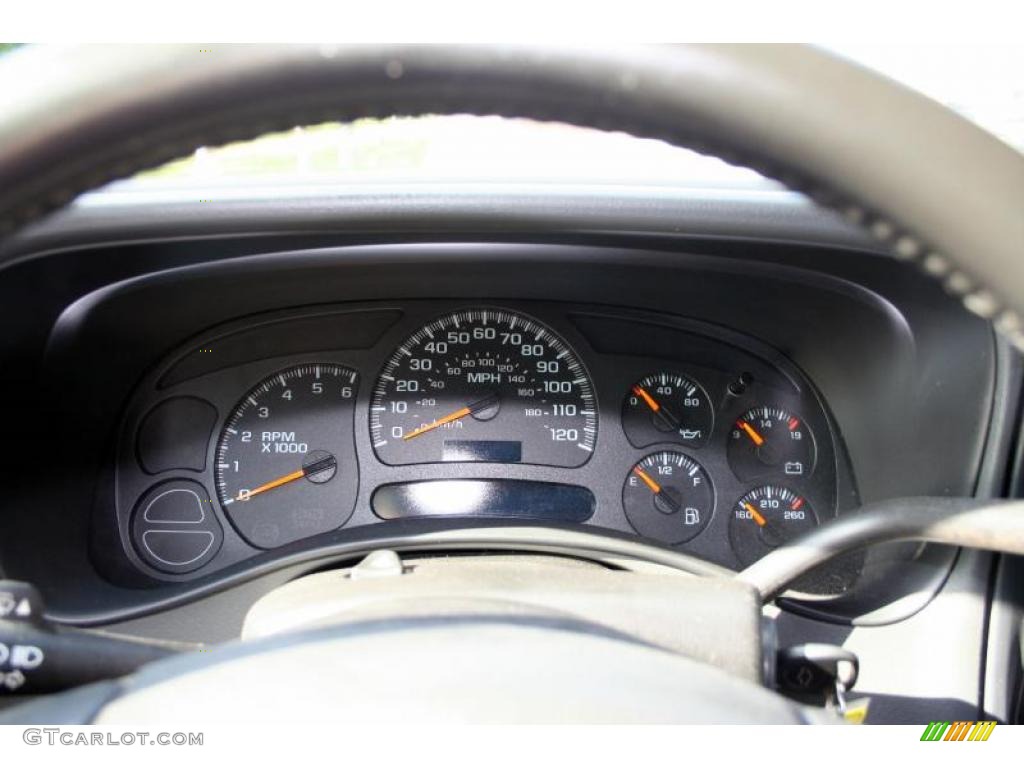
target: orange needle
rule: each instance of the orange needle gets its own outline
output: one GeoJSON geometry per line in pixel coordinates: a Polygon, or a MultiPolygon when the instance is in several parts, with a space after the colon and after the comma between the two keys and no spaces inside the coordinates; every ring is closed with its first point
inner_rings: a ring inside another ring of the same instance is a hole
{"type": "Polygon", "coordinates": [[[285,475],[273,480],[247,492],[244,491],[239,493],[237,500],[241,501],[245,501],[250,499],[254,496],[281,486],[304,477],[306,473],[306,469],[301,469],[285,475]]]}
{"type": "Polygon", "coordinates": [[[662,490],[661,486],[645,472],[638,467],[634,467],[633,471],[648,487],[654,494],[660,494],[662,490]]]}
{"type": "Polygon", "coordinates": [[[744,506],[754,520],[760,527],[764,527],[767,523],[767,521],[757,510],[753,505],[748,502],[744,502],[744,506]]]}
{"type": "Polygon", "coordinates": [[[747,434],[756,446],[760,447],[765,441],[763,437],[748,423],[745,421],[741,421],[737,423],[747,434]]]}
{"type": "Polygon", "coordinates": [[[439,427],[445,424],[452,422],[469,415],[472,413],[471,407],[467,406],[445,416],[437,419],[429,424],[420,427],[403,436],[403,440],[409,440],[439,427]]]}
{"type": "Polygon", "coordinates": [[[661,410],[659,403],[644,389],[638,385],[634,385],[632,390],[637,396],[641,397],[652,411],[656,413],[661,410]]]}

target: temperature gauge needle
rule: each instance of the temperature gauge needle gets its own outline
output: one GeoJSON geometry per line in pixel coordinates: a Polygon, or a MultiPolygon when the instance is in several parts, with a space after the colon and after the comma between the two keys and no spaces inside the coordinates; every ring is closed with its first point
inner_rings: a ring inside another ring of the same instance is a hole
{"type": "Polygon", "coordinates": [[[752,518],[760,527],[764,527],[767,523],[767,521],[752,504],[745,501],[743,505],[750,514],[752,518]]]}
{"type": "Polygon", "coordinates": [[[753,520],[759,527],[768,532],[773,536],[777,537],[779,541],[786,541],[785,533],[773,522],[764,517],[750,502],[743,502],[743,506],[751,516],[753,520]]]}

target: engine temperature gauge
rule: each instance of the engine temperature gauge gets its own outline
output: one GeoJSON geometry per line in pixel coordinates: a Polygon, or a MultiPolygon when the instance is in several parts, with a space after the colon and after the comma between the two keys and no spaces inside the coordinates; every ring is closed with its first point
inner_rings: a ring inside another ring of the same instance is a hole
{"type": "Polygon", "coordinates": [[[812,509],[803,497],[786,487],[774,485],[767,485],[750,491],[737,502],[733,509],[729,525],[730,542],[737,557],[744,566],[751,564],[772,550],[787,543],[817,526],[818,521],[812,509]]]}
{"type": "Polygon", "coordinates": [[[732,470],[740,480],[753,480],[769,477],[787,476],[795,479],[809,476],[812,472],[815,458],[815,448],[812,434],[800,418],[779,407],[759,406],[746,412],[736,420],[730,433],[727,455],[732,470]]]}

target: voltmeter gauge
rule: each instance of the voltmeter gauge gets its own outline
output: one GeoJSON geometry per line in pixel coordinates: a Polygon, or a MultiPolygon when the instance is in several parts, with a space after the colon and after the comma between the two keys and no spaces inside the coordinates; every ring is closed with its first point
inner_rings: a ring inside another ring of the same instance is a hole
{"type": "Polygon", "coordinates": [[[707,474],[701,465],[681,452],[663,451],[649,455],[632,467],[623,487],[623,506],[630,524],[641,535],[669,544],[679,544],[691,540],[703,531],[710,522],[714,507],[714,492],[707,474]]]}
{"type": "Polygon", "coordinates": [[[754,480],[764,478],[788,477],[798,479],[810,476],[814,468],[815,456],[814,438],[806,424],[798,417],[782,408],[766,406],[759,406],[748,411],[736,420],[730,433],[727,452],[729,464],[736,476],[741,480],[754,480]]]}
{"type": "Polygon", "coordinates": [[[818,525],[818,521],[814,512],[804,498],[789,488],[779,485],[767,485],[752,490],[739,499],[733,509],[729,527],[730,542],[737,557],[744,566],[751,564],[779,546],[784,545],[818,525]]]}
{"type": "Polygon", "coordinates": [[[658,443],[673,442],[696,448],[705,444],[710,436],[713,423],[713,411],[706,393],[697,382],[679,374],[663,372],[649,375],[633,384],[626,396],[623,406],[622,425],[628,439],[637,449],[658,443]]]}

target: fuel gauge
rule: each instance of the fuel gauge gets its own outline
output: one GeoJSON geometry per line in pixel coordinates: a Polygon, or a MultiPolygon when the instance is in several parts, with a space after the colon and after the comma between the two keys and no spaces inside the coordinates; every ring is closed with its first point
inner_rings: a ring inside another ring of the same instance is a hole
{"type": "Polygon", "coordinates": [[[645,457],[630,470],[623,487],[622,500],[627,519],[636,531],[642,535],[669,544],[679,544],[690,540],[702,532],[710,521],[714,506],[714,494],[708,476],[701,465],[684,454],[672,451],[663,451],[645,457]]]}

